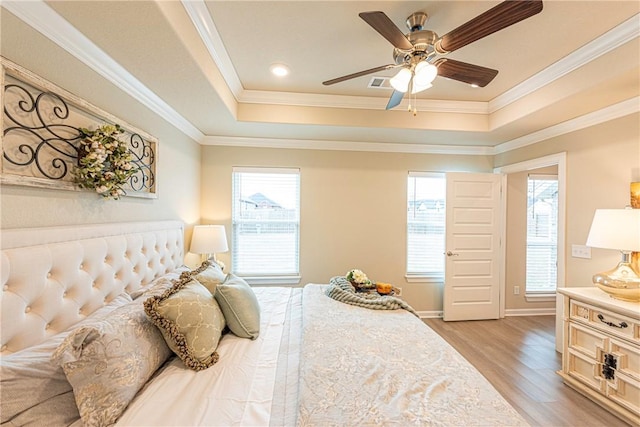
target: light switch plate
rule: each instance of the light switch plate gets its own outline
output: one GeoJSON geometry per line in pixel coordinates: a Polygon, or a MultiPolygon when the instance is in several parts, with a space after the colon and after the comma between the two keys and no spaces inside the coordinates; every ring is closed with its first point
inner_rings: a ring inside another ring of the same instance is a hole
{"type": "Polygon", "coordinates": [[[591,259],[591,247],[584,245],[579,245],[573,244],[572,247],[572,257],[577,258],[591,259]]]}

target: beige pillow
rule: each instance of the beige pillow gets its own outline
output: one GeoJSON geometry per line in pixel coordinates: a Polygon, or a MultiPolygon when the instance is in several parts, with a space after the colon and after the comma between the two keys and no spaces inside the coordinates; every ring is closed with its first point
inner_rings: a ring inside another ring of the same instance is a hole
{"type": "Polygon", "coordinates": [[[52,361],[61,365],[68,380],[72,387],[78,409],[84,425],[88,426],[109,425],[115,422],[137,393],[154,373],[171,355],[161,333],[147,317],[142,306],[142,301],[138,300],[115,310],[105,319],[89,326],[81,327],[71,332],[53,354],[52,361]]]}
{"type": "Polygon", "coordinates": [[[217,263],[210,261],[205,261],[200,267],[192,272],[193,277],[201,284],[208,289],[212,296],[214,295],[216,290],[217,285],[224,281],[226,276],[223,272],[221,268],[217,263]]]}
{"type": "Polygon", "coordinates": [[[144,304],[146,313],[154,324],[160,329],[169,347],[182,359],[186,366],[197,371],[208,368],[218,361],[219,354],[215,351],[225,326],[225,320],[221,310],[211,293],[201,284],[188,274],[183,274],[173,287],[165,292],[162,296],[153,296],[147,299],[144,304]]]}

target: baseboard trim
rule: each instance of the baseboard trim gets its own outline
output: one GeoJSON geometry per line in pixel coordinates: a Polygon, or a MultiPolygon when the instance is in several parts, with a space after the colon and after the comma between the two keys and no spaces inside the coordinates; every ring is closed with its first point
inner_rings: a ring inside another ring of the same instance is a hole
{"type": "MultiPolygon", "coordinates": [[[[530,309],[509,309],[505,310],[505,317],[518,316],[537,316],[556,315],[555,308],[534,308],[530,309]]],[[[443,311],[417,311],[417,313],[421,319],[436,318],[443,318],[443,311]]]]}
{"type": "Polygon", "coordinates": [[[555,307],[549,308],[542,308],[520,309],[509,309],[505,310],[505,317],[516,316],[539,316],[554,315],[556,314],[555,307]]]}
{"type": "Polygon", "coordinates": [[[442,318],[443,316],[443,312],[441,311],[417,311],[418,316],[419,314],[420,319],[435,318],[442,318]]]}

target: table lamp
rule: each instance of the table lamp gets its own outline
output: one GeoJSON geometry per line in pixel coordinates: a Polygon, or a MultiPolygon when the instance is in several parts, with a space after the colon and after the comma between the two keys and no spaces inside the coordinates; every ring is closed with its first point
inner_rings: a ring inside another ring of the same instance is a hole
{"type": "Polygon", "coordinates": [[[586,244],[592,247],[619,250],[622,254],[622,261],[614,268],[605,272],[594,274],[593,279],[594,284],[617,299],[629,301],[640,301],[640,272],[637,265],[631,264],[631,252],[640,251],[640,209],[597,209],[594,216],[586,244]]]}
{"type": "Polygon", "coordinates": [[[225,229],[223,225],[196,225],[194,228],[190,248],[190,252],[202,255],[202,262],[211,258],[216,262],[215,253],[224,252],[228,251],[228,248],[225,229]]]}

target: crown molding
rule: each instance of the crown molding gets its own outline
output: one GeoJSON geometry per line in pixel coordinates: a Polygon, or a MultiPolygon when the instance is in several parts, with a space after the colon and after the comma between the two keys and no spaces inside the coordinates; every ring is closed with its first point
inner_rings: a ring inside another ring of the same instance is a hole
{"type": "Polygon", "coordinates": [[[632,114],[640,112],[640,97],[635,97],[602,109],[500,144],[494,147],[484,146],[458,145],[454,146],[367,142],[294,139],[221,136],[207,136],[201,141],[202,145],[228,146],[262,148],[301,149],[349,151],[388,152],[424,154],[481,155],[492,156],[528,146],[559,136],[632,114]]]}
{"type": "Polygon", "coordinates": [[[183,6],[196,29],[207,50],[220,71],[231,92],[238,101],[244,89],[231,60],[226,50],[208,9],[205,2],[201,0],[180,0],[183,6]]]}
{"type": "Polygon", "coordinates": [[[131,74],[44,2],[39,0],[31,1],[3,1],[1,6],[10,12],[75,57],[94,71],[156,113],[192,139],[199,142],[204,136],[198,129],[131,74]]]}
{"type": "Polygon", "coordinates": [[[603,55],[640,36],[640,14],[637,14],[611,30],[580,48],[543,70],[521,83],[517,85],[490,101],[488,111],[491,114],[531,93],[536,91],[571,72],[585,65],[603,55]]]}
{"type": "Polygon", "coordinates": [[[387,152],[421,154],[446,154],[469,155],[483,155],[488,156],[493,154],[493,148],[484,146],[461,146],[427,145],[416,144],[367,142],[323,140],[291,139],[252,137],[214,136],[206,136],[202,142],[202,145],[228,146],[258,148],[300,149],[342,151],[387,152]]]}
{"type": "MultiPolygon", "coordinates": [[[[244,90],[238,100],[242,103],[278,105],[292,105],[304,107],[315,107],[384,110],[389,99],[377,97],[365,97],[341,95],[312,94],[300,93],[244,90]]],[[[422,100],[421,100],[417,99],[417,110],[423,112],[442,112],[472,114],[488,114],[488,102],[475,101],[422,100]]]]}
{"type": "Polygon", "coordinates": [[[640,97],[635,97],[615,104],[594,112],[586,114],[556,125],[541,130],[507,142],[497,145],[494,149],[494,154],[499,154],[528,146],[555,137],[579,130],[628,115],[640,112],[640,97]]]}

